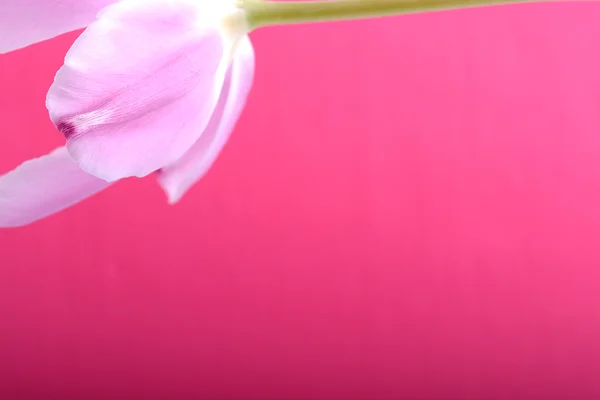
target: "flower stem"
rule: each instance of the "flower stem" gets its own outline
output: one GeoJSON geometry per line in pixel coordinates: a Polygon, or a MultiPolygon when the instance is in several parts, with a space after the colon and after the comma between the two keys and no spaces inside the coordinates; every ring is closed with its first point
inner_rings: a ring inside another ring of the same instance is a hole
{"type": "Polygon", "coordinates": [[[242,0],[249,27],[253,29],[264,26],[358,19],[397,15],[431,11],[438,11],[465,8],[522,3],[540,2],[545,0],[356,0],[286,1],[242,0]]]}

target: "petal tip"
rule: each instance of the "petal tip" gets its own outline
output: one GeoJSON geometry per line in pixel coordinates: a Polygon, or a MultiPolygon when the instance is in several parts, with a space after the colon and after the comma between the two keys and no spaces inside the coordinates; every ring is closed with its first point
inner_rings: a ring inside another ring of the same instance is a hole
{"type": "Polygon", "coordinates": [[[176,188],[165,188],[165,192],[167,197],[167,203],[172,206],[176,204],[180,201],[183,196],[184,193],[176,188]]]}
{"type": "Polygon", "coordinates": [[[164,179],[164,175],[162,175],[159,170],[157,174],[157,179],[159,184],[162,188],[167,198],[167,203],[172,206],[178,203],[181,199],[185,193],[185,190],[182,190],[180,186],[171,182],[166,179],[164,179]]]}

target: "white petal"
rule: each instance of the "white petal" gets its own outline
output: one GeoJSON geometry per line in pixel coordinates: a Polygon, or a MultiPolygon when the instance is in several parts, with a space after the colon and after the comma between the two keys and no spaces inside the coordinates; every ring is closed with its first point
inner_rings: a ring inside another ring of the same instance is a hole
{"type": "Polygon", "coordinates": [[[208,171],[225,145],[243,110],[253,82],[255,62],[253,49],[249,37],[244,37],[236,51],[232,64],[228,72],[221,96],[214,113],[207,127],[200,137],[188,152],[177,162],[160,170],[157,175],[158,181],[165,191],[171,204],[179,201],[186,191],[208,171]]]}
{"type": "Polygon", "coordinates": [[[27,161],[12,171],[0,176],[0,227],[14,227],[28,224],[62,210],[106,188],[110,184],[105,181],[101,180],[82,171],[70,157],[66,149],[62,147],[47,155],[27,161]]]}
{"type": "Polygon", "coordinates": [[[37,42],[52,38],[61,34],[85,27],[94,21],[95,17],[102,8],[119,0],[0,0],[0,54],[24,47],[37,42]]]}
{"type": "Polygon", "coordinates": [[[208,123],[217,103],[229,62],[232,44],[221,28],[221,20],[213,15],[212,2],[184,0],[125,0],[104,9],[95,22],[89,26],[72,47],[48,94],[47,105],[52,120],[67,138],[67,147],[71,155],[85,171],[109,182],[130,176],[142,177],[176,161],[193,145],[208,123]]]}

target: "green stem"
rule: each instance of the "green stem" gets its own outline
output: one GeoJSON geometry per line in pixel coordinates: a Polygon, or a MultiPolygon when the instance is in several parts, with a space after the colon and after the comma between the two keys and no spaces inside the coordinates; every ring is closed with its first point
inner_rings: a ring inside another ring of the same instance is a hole
{"type": "Polygon", "coordinates": [[[341,0],[319,1],[296,1],[290,2],[254,0],[241,0],[250,29],[253,29],[264,26],[357,19],[379,17],[415,13],[427,11],[437,11],[464,8],[521,3],[541,2],[545,0],[341,0]]]}

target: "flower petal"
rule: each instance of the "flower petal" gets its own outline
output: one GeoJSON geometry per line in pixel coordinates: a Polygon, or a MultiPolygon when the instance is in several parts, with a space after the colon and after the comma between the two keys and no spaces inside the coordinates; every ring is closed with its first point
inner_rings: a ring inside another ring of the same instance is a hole
{"type": "Polygon", "coordinates": [[[253,48],[249,38],[245,36],[240,42],[228,72],[220,98],[214,113],[207,127],[200,137],[188,152],[177,162],[160,170],[157,175],[158,181],[165,191],[171,204],[176,203],[194,183],[200,179],[214,163],[218,155],[225,145],[239,118],[244,107],[253,82],[255,61],[253,48]]]}
{"type": "Polygon", "coordinates": [[[125,0],[103,9],[96,21],[88,27],[71,49],[48,94],[47,105],[52,120],[67,139],[67,147],[71,155],[85,171],[108,181],[113,181],[130,176],[142,177],[176,161],[193,145],[206,126],[218,100],[229,61],[231,41],[223,32],[213,10],[208,5],[221,2],[182,0],[125,0]]]}
{"type": "Polygon", "coordinates": [[[119,0],[0,0],[0,54],[21,48],[40,41],[46,40],[67,32],[83,28],[93,22],[99,11],[106,6],[119,0]]]}
{"type": "Polygon", "coordinates": [[[66,149],[62,147],[47,155],[27,161],[12,171],[0,176],[0,227],[15,227],[25,225],[62,210],[106,188],[110,184],[82,171],[70,157],[66,149]]]}

